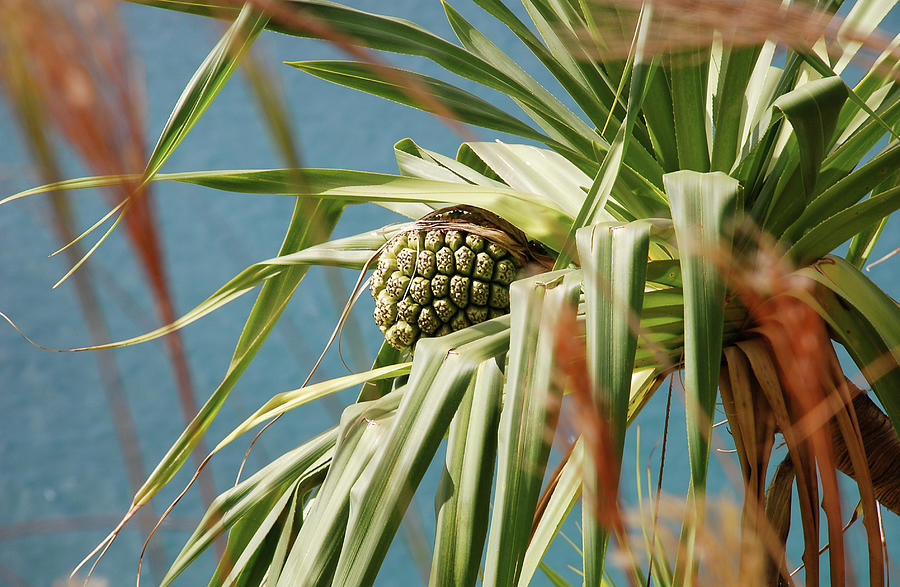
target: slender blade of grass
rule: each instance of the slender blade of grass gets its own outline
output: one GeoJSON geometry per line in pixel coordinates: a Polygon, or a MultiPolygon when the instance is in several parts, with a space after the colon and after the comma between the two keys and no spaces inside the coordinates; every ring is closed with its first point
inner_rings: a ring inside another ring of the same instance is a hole
{"type": "MultiPolygon", "coordinates": [[[[157,174],[152,181],[178,181],[230,192],[256,194],[323,197],[331,201],[332,205],[353,203],[406,204],[418,204],[424,202],[437,202],[447,204],[470,204],[490,210],[516,225],[531,237],[541,241],[556,250],[560,248],[571,219],[551,201],[535,194],[526,194],[510,188],[471,185],[386,174],[341,170],[317,169],[302,169],[303,186],[296,186],[296,170],[292,169],[208,171],[157,174]]],[[[54,183],[10,196],[0,204],[52,190],[77,189],[110,185],[123,180],[101,176],[54,183]]]]}
{"type": "MultiPolygon", "coordinates": [[[[140,506],[150,500],[174,475],[188,457],[215,417],[235,384],[267,337],[309,267],[297,266],[288,269],[265,283],[245,325],[224,379],[212,394],[189,425],[159,463],[141,489],[134,495],[133,506],[140,506]]],[[[322,241],[333,229],[343,208],[333,202],[299,200],[281,250],[283,254],[294,252],[322,241]]]]}
{"type": "Polygon", "coordinates": [[[213,452],[218,452],[219,450],[256,426],[288,411],[325,396],[369,381],[375,381],[392,378],[409,373],[411,362],[386,366],[309,385],[298,389],[277,394],[270,399],[224,438],[216,447],[213,452]]]}
{"type": "Polygon", "coordinates": [[[371,64],[349,61],[299,61],[286,63],[290,66],[325,80],[365,92],[415,108],[429,110],[430,104],[421,102],[411,95],[407,89],[392,80],[399,79],[412,79],[431,94],[434,100],[446,107],[461,122],[512,134],[537,141],[553,143],[552,139],[499,108],[473,94],[441,80],[410,71],[381,66],[374,68],[371,64]],[[385,75],[386,71],[395,75],[385,75]]]}
{"type": "Polygon", "coordinates": [[[317,484],[324,470],[330,462],[337,436],[337,429],[332,429],[308,441],[299,447],[286,453],[250,477],[219,495],[209,508],[175,560],[161,583],[162,587],[170,584],[204,551],[219,537],[248,513],[263,504],[272,503],[293,483],[299,479],[311,484],[317,484]]]}
{"type": "Polygon", "coordinates": [[[825,255],[856,235],[874,226],[879,226],[895,211],[900,208],[900,186],[896,186],[851,206],[820,223],[808,231],[789,249],[788,254],[798,265],[805,265],[825,255]]]}

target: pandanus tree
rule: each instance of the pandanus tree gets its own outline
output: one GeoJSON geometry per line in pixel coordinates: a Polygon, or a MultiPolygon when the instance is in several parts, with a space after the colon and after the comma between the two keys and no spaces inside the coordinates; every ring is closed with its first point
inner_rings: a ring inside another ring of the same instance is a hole
{"type": "MultiPolygon", "coordinates": [[[[227,31],[183,91],[140,181],[192,183],[215,190],[293,196],[297,203],[279,255],[248,267],[175,323],[109,348],[164,336],[262,284],[225,378],[134,498],[125,522],[171,480],[208,428],[311,265],[354,269],[376,297],[375,319],[387,337],[370,370],[276,394],[217,445],[216,451],[264,422],[338,390],[360,387],[337,426],[289,451],[218,497],[161,582],[168,585],[220,536],[229,536],[213,585],[371,585],[426,470],[446,439],[446,460],[438,493],[431,584],[528,585],[555,535],[580,498],[584,584],[602,585],[607,546],[626,532],[617,494],[628,425],[669,375],[683,371],[693,520],[684,524],[677,557],[653,556],[651,567],[629,566],[635,580],[681,585],[699,580],[695,536],[702,519],[715,405],[723,404],[745,487],[741,531],[765,545],[763,566],[740,560],[747,584],[792,583],[783,553],[797,487],[806,584],[819,584],[820,528],[827,528],[829,577],[836,585],[847,579],[837,471],[855,479],[866,538],[869,582],[882,585],[887,564],[881,539],[879,503],[900,514],[900,307],[861,271],[889,216],[900,206],[900,100],[896,42],[873,34],[895,3],[859,0],[836,17],[841,1],[810,3],[591,2],[523,0],[524,13],[496,0],[475,1],[530,49],[568,95],[556,97],[449,4],[443,6],[456,40],[446,40],[412,23],[323,1],[251,2],[152,0],[147,5],[230,20],[227,31]],[[336,41],[357,60],[290,62],[302,72],[468,124],[521,137],[527,144],[467,141],[450,157],[403,138],[395,147],[399,175],[324,169],[159,172],[263,29],[336,41]],[[369,49],[418,56],[512,101],[516,114],[444,80],[386,66],[369,49]],[[328,240],[344,207],[373,202],[410,219],[354,236],[328,240]],[[561,398],[570,392],[579,406],[579,438],[547,482],[547,466],[561,398]],[[841,345],[865,376],[865,391],[846,379],[834,346],[841,345]],[[769,462],[777,438],[784,438],[788,455],[772,474],[769,462]],[[852,88],[841,76],[851,63],[867,67],[852,88]],[[846,255],[831,254],[849,240],[846,255]]],[[[45,191],[117,184],[122,177],[90,177],[34,188],[6,200],[45,191]]]]}

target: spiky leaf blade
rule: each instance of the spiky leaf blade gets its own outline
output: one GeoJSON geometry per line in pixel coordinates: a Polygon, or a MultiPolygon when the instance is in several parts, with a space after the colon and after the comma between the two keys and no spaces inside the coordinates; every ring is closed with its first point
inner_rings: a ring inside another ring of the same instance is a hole
{"type": "MultiPolygon", "coordinates": [[[[586,324],[588,368],[592,383],[592,399],[595,411],[608,420],[616,468],[621,469],[628,407],[647,268],[651,224],[643,220],[630,223],[602,224],[583,228],[577,234],[577,241],[585,277],[586,324]]],[[[593,454],[598,441],[593,439],[587,445],[588,457],[585,462],[584,476],[586,500],[583,509],[584,570],[586,584],[598,584],[601,580],[609,532],[597,518],[598,496],[604,486],[610,490],[618,486],[618,479],[601,479],[598,468],[592,465],[603,455],[593,454]]]]}
{"type": "Polygon", "coordinates": [[[480,568],[481,558],[488,527],[490,498],[496,454],[497,432],[504,375],[495,361],[486,361],[479,366],[474,379],[451,424],[445,471],[435,499],[437,511],[437,532],[430,581],[431,585],[466,585],[475,584],[480,568]]]}
{"type": "MultiPolygon", "coordinates": [[[[731,254],[731,224],[740,190],[739,182],[720,172],[704,173],[680,171],[664,176],[681,256],[685,322],[684,345],[686,414],[691,475],[691,495],[698,498],[696,503],[701,507],[706,482],[712,419],[716,398],[723,333],[725,289],[720,269],[731,254]]],[[[682,572],[690,576],[694,574],[693,539],[693,524],[682,537],[686,549],[683,553],[682,572]]]]}
{"type": "MultiPolygon", "coordinates": [[[[351,507],[343,547],[333,575],[335,585],[365,585],[373,582],[417,486],[421,481],[479,365],[505,352],[509,343],[508,317],[504,316],[440,337],[420,340],[406,392],[397,412],[395,424],[379,448],[379,453],[361,476],[349,496],[351,507]],[[436,364],[439,370],[429,377],[436,364]]],[[[474,533],[473,527],[459,527],[459,533],[474,533]]]]}
{"type": "Polygon", "coordinates": [[[155,175],[166,160],[189,132],[224,86],[246,53],[268,22],[268,17],[261,13],[254,7],[252,1],[244,4],[234,21],[197,70],[182,93],[165,126],[149,159],[143,176],[148,179],[155,175]]]}
{"type": "Polygon", "coordinates": [[[515,282],[510,289],[512,331],[504,392],[504,406],[500,422],[497,482],[488,541],[484,583],[489,584],[511,584],[516,582],[530,536],[532,516],[522,512],[533,512],[537,502],[550,447],[548,431],[554,429],[560,391],[555,384],[555,363],[554,350],[560,316],[576,303],[580,288],[581,272],[564,270],[544,274],[515,282]]]}
{"type": "MultiPolygon", "coordinates": [[[[268,280],[262,289],[243,329],[225,377],[175,443],[169,450],[134,497],[132,505],[139,506],[150,500],[172,477],[186,460],[221,408],[230,392],[270,332],[295,290],[306,273],[308,266],[295,266],[268,280]]],[[[285,255],[324,241],[333,229],[343,209],[341,205],[334,202],[314,200],[298,200],[290,225],[280,252],[285,255]]]]}

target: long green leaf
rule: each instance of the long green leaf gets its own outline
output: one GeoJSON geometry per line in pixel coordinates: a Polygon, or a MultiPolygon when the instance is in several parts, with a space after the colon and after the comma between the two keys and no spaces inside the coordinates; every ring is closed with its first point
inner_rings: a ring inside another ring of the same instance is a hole
{"type": "Polygon", "coordinates": [[[400,388],[377,400],[350,405],[342,414],[337,447],[324,483],[308,507],[304,522],[285,561],[284,569],[277,583],[284,585],[321,585],[332,576],[344,539],[344,530],[350,511],[350,492],[368,466],[372,463],[389,435],[389,431],[397,415],[397,409],[407,388],[400,388]]]}
{"type": "MultiPolygon", "coordinates": [[[[391,379],[371,380],[370,378],[362,387],[356,402],[371,401],[387,395],[392,389],[395,381],[391,379]]],[[[405,353],[392,347],[387,341],[384,341],[373,363],[373,369],[379,369],[402,362],[405,353]]]]}
{"type": "MultiPolygon", "coordinates": [[[[852,239],[845,259],[857,268],[862,268],[866,263],[881,235],[890,216],[886,216],[879,222],[871,224],[855,235],[852,239]]],[[[891,175],[877,188],[872,193],[870,197],[879,195],[890,189],[900,183],[900,170],[891,175]]]]}
{"type": "MultiPolygon", "coordinates": [[[[847,176],[885,135],[884,128],[875,121],[865,112],[858,112],[857,116],[845,130],[843,135],[837,138],[837,145],[823,162],[818,181],[817,191],[821,192],[830,187],[836,182],[847,176]]],[[[900,122],[900,91],[892,91],[893,86],[885,86],[871,98],[872,107],[886,123],[895,126],[900,122]]],[[[844,106],[844,110],[853,103],[847,101],[844,106]]]]}
{"type": "MultiPolygon", "coordinates": [[[[280,532],[279,524],[283,522],[292,499],[296,495],[297,483],[281,495],[273,505],[267,504],[266,511],[250,512],[236,525],[253,532],[241,549],[228,549],[210,583],[210,587],[224,587],[234,585],[240,576],[241,584],[261,584],[268,567],[268,561],[259,559],[267,559],[265,550],[274,551],[280,532]]],[[[238,529],[234,527],[229,536],[229,546],[232,546],[231,539],[238,529]]]]}
{"type": "MultiPolygon", "coordinates": [[[[210,587],[215,587],[220,584],[231,585],[262,585],[268,582],[276,581],[282,569],[287,548],[291,545],[303,522],[303,508],[312,490],[300,483],[290,493],[286,506],[281,512],[275,523],[246,566],[242,569],[236,564],[225,564],[234,560],[223,557],[213,579],[210,583],[210,587]],[[229,568],[232,569],[228,577],[218,584],[216,580],[224,575],[229,568]]],[[[250,526],[259,524],[259,519],[251,514],[244,517],[238,524],[244,523],[250,526]]],[[[228,538],[234,533],[233,529],[228,538]]]]}
{"type": "MultiPolygon", "coordinates": [[[[877,114],[871,109],[863,98],[852,91],[848,91],[848,99],[854,102],[858,107],[869,115],[871,119],[883,127],[883,129],[895,139],[900,139],[900,136],[877,114]]],[[[819,74],[826,77],[837,76],[833,69],[820,57],[812,52],[806,52],[799,55],[809,66],[819,74]]]]}
{"type": "Polygon", "coordinates": [[[474,0],[477,4],[508,27],[535,55],[555,77],[597,127],[601,126],[608,117],[610,104],[616,102],[612,89],[612,83],[605,79],[598,79],[599,74],[589,75],[585,73],[585,68],[579,67],[579,59],[557,59],[525,23],[520,20],[501,0],[474,0]]]}
{"type": "Polygon", "coordinates": [[[678,61],[672,66],[671,78],[674,119],[680,169],[700,172],[709,171],[709,162],[708,139],[706,131],[706,92],[709,67],[709,49],[693,51],[671,58],[678,61]]]}
{"type": "MultiPolygon", "coordinates": [[[[808,82],[780,97],[774,102],[773,107],[784,113],[785,117],[793,128],[799,149],[799,170],[803,192],[807,200],[813,193],[819,168],[825,155],[825,150],[834,132],[836,120],[848,94],[847,87],[839,77],[834,76],[808,82]]],[[[796,198],[796,193],[790,196],[796,198]]]]}
{"type": "MultiPolygon", "coordinates": [[[[404,139],[395,144],[395,152],[401,173],[414,177],[480,185],[502,188],[506,185],[495,179],[486,176],[467,165],[457,160],[433,151],[422,148],[411,139],[404,139]]],[[[459,149],[468,149],[466,142],[459,149]]]]}
{"type": "MultiPolygon", "coordinates": [[[[604,210],[613,190],[629,151],[633,128],[643,104],[648,78],[652,73],[653,65],[645,61],[644,50],[652,20],[651,4],[645,4],[640,12],[632,48],[631,60],[633,64],[625,119],[601,164],[591,190],[594,198],[587,198],[572,230],[604,220],[604,210]]],[[[646,216],[651,212],[625,192],[620,194],[621,203],[637,217],[646,216]]]]}
{"type": "Polygon", "coordinates": [[[297,252],[259,262],[246,268],[236,276],[223,285],[202,302],[169,324],[134,337],[100,345],[70,349],[69,352],[118,348],[150,341],[159,338],[184,327],[204,317],[248,292],[260,284],[280,276],[291,269],[298,267],[307,268],[314,265],[348,268],[360,270],[365,267],[380,246],[384,244],[397,229],[390,229],[386,231],[378,230],[310,247],[297,252]]]}
{"type": "Polygon", "coordinates": [[[805,265],[825,255],[857,234],[871,227],[880,225],[886,218],[900,207],[900,186],[896,186],[856,204],[838,213],[812,228],[789,249],[788,254],[798,265],[805,265]]]}
{"type": "MultiPolygon", "coordinates": [[[[557,62],[562,64],[570,74],[582,80],[588,90],[587,102],[577,100],[607,141],[614,129],[620,126],[626,114],[625,101],[621,96],[621,90],[625,85],[631,69],[627,66],[620,69],[617,62],[598,60],[596,53],[604,49],[593,7],[587,6],[582,2],[566,2],[539,0],[524,0],[523,4],[549,52],[557,62]],[[598,109],[596,105],[601,105],[608,115],[599,119],[591,113],[598,109]]],[[[661,187],[662,170],[651,154],[652,143],[643,120],[638,118],[632,130],[636,141],[628,160],[629,165],[661,187]]],[[[623,30],[623,37],[632,34],[632,30],[623,30]]],[[[573,97],[579,96],[580,92],[574,91],[573,97]]]]}
{"type": "Polygon", "coordinates": [[[896,170],[900,163],[900,142],[895,141],[886,147],[883,151],[814,198],[799,217],[785,230],[781,238],[784,243],[794,243],[803,233],[822,221],[855,203],[880,184],[888,174],[896,170]]]}
{"type": "Polygon", "coordinates": [[[767,41],[762,44],[760,52],[746,86],[744,101],[741,114],[741,129],[740,142],[742,155],[746,154],[761,136],[753,129],[758,129],[760,121],[766,117],[775,96],[777,81],[783,70],[772,65],[776,50],[776,43],[767,41]]]}
{"type": "Polygon", "coordinates": [[[274,502],[296,480],[305,479],[307,483],[315,483],[323,473],[330,459],[337,436],[337,429],[332,429],[316,437],[297,448],[283,455],[247,479],[218,496],[210,506],[199,524],[173,563],[160,585],[168,585],[178,576],[205,550],[230,527],[261,504],[274,502]]]}
{"type": "Polygon", "coordinates": [[[500,422],[497,481],[487,549],[484,583],[488,585],[507,585],[516,583],[529,539],[533,514],[538,498],[550,448],[550,438],[555,427],[556,410],[561,392],[555,384],[555,344],[560,317],[576,303],[581,285],[581,272],[564,270],[547,273],[514,283],[510,289],[512,330],[504,391],[504,406],[500,422]]]}
{"type": "MultiPolygon", "coordinates": [[[[717,259],[727,259],[731,252],[730,223],[734,214],[740,189],[737,181],[720,172],[701,174],[688,170],[664,175],[680,251],[684,289],[685,335],[684,343],[686,420],[691,473],[691,495],[697,497],[700,505],[706,484],[710,437],[716,397],[723,334],[725,290],[717,259]]],[[[694,573],[694,538],[691,525],[682,537],[685,551],[678,554],[685,559],[678,568],[685,574],[680,579],[690,581],[694,573]]]]}
{"type": "Polygon", "coordinates": [[[291,510],[281,532],[278,542],[270,560],[267,577],[267,584],[276,584],[282,572],[287,555],[295,540],[304,521],[304,506],[309,494],[302,494],[298,491],[295,499],[291,504],[291,510]]]}
{"type": "MultiPolygon", "coordinates": [[[[631,88],[627,106],[625,121],[620,127],[613,142],[605,155],[595,178],[573,224],[570,228],[566,243],[574,243],[576,231],[582,227],[609,219],[609,214],[606,210],[607,205],[620,174],[631,136],[634,122],[641,109],[645,93],[648,76],[652,75],[652,67],[644,61],[643,51],[652,18],[652,9],[647,4],[641,11],[633,44],[631,88]]],[[[632,213],[638,216],[648,215],[649,210],[632,198],[625,196],[622,203],[632,213]]],[[[556,267],[560,268],[569,260],[568,251],[564,249],[562,254],[557,260],[556,267]]]]}
{"type": "MultiPolygon", "coordinates": [[[[404,399],[399,408],[394,425],[371,466],[363,473],[349,498],[352,505],[345,539],[333,580],[336,585],[371,585],[416,488],[421,481],[479,365],[505,352],[509,343],[508,316],[481,323],[444,337],[420,340],[404,399]],[[421,353],[424,363],[442,363],[434,377],[428,377],[431,368],[416,369],[421,353]],[[424,372],[424,379],[417,375],[424,372]]],[[[471,533],[474,529],[462,527],[458,531],[471,533]]]]}
{"type": "MultiPolygon", "coordinates": [[[[583,228],[577,233],[579,254],[585,274],[584,295],[586,303],[586,323],[588,367],[593,386],[592,393],[595,410],[608,418],[617,469],[621,468],[632,373],[637,345],[637,331],[643,303],[651,224],[642,220],[626,224],[602,224],[583,228]]],[[[596,444],[590,441],[584,471],[586,504],[583,508],[584,566],[586,584],[598,584],[601,580],[609,530],[601,527],[596,515],[597,497],[604,483],[594,465],[603,455],[593,454],[596,444]]],[[[618,487],[618,479],[606,480],[605,486],[618,487]]]]}
{"type": "Polygon", "coordinates": [[[674,113],[672,109],[672,100],[669,82],[667,78],[667,68],[660,66],[652,68],[647,81],[647,89],[642,108],[642,114],[647,125],[653,149],[664,173],[678,170],[678,151],[675,130],[674,113]]]}
{"type": "Polygon", "coordinates": [[[846,260],[858,268],[865,266],[887,223],[889,217],[886,216],[879,222],[874,225],[870,225],[853,237],[848,249],[846,260]]]}
{"type": "Polygon", "coordinates": [[[474,585],[478,576],[488,526],[490,498],[496,454],[497,432],[504,375],[495,361],[486,361],[479,366],[474,379],[451,424],[445,469],[435,500],[437,512],[437,532],[434,548],[434,555],[429,584],[437,587],[445,585],[474,585]]]}
{"type": "Polygon", "coordinates": [[[224,35],[208,55],[188,83],[175,106],[147,163],[144,175],[145,180],[153,177],[209,106],[230,77],[259,34],[266,26],[268,18],[253,7],[253,2],[247,2],[224,35]]]}
{"type": "Polygon", "coordinates": [[[558,536],[564,522],[582,494],[582,467],[584,463],[584,448],[583,439],[579,438],[570,453],[567,461],[563,467],[549,500],[535,528],[522,562],[522,570],[518,580],[518,587],[526,587],[531,584],[533,577],[536,573],[547,550],[554,539],[558,536]]]}
{"type": "Polygon", "coordinates": [[[585,155],[591,154],[591,141],[604,141],[586,123],[573,113],[506,54],[448,4],[444,1],[444,8],[453,31],[467,50],[492,64],[518,87],[517,91],[509,95],[546,130],[585,155]]]}
{"type": "Polygon", "coordinates": [[[762,191],[754,203],[752,213],[759,223],[773,234],[779,234],[801,213],[814,194],[822,161],[834,132],[836,120],[847,96],[847,89],[840,78],[833,76],[805,83],[775,100],[772,107],[772,117],[781,114],[790,126],[791,134],[783,127],[779,128],[780,134],[771,151],[775,164],[766,177],[762,191]]]}
{"type": "MultiPolygon", "coordinates": [[[[375,14],[329,2],[296,0],[285,6],[301,19],[315,19],[318,23],[326,25],[330,33],[341,35],[342,39],[368,48],[428,58],[449,71],[497,90],[514,96],[555,120],[563,111],[564,107],[551,95],[537,96],[491,63],[477,55],[438,36],[407,20],[375,14]],[[544,99],[551,99],[555,104],[545,104],[544,99]]],[[[147,0],[146,3],[207,16],[221,16],[229,14],[226,5],[221,12],[210,10],[210,6],[221,6],[214,2],[185,2],[147,0]]],[[[288,18],[268,22],[267,29],[299,36],[314,36],[315,32],[308,28],[297,28],[288,18]]],[[[570,112],[566,117],[566,123],[578,124],[578,118],[570,112]]],[[[323,27],[315,27],[320,32],[323,27]]]]}
{"type": "MultiPolygon", "coordinates": [[[[860,102],[864,100],[866,105],[880,115],[885,116],[877,110],[884,104],[886,98],[896,96],[897,80],[897,73],[900,69],[900,63],[892,55],[900,44],[900,34],[897,34],[891,43],[871,65],[865,75],[853,89],[853,94],[860,99],[848,101],[839,118],[836,129],[843,135],[836,143],[842,144],[847,136],[864,123],[871,122],[880,127],[880,122],[871,119],[869,112],[861,107],[860,102]]],[[[866,2],[858,2],[856,6],[867,4],[885,4],[880,0],[876,0],[872,3],[866,2]]],[[[835,72],[840,73],[840,66],[836,63],[835,72]]],[[[886,130],[882,126],[881,135],[886,130]]],[[[888,3],[894,3],[893,0],[888,0],[888,3]]]]}
{"type": "Polygon", "coordinates": [[[741,133],[742,113],[746,105],[747,88],[752,79],[752,73],[761,53],[761,47],[726,47],[723,51],[722,64],[719,75],[714,112],[714,134],[710,168],[714,171],[729,172],[738,156],[741,144],[741,133]]]}
{"type": "MultiPolygon", "coordinates": [[[[571,221],[550,200],[531,194],[524,194],[515,190],[427,180],[392,175],[340,170],[307,169],[303,171],[305,195],[330,198],[349,203],[378,202],[440,202],[448,204],[470,204],[490,210],[511,222],[531,237],[540,240],[553,248],[561,247],[563,227],[571,221]]],[[[290,194],[296,191],[288,181],[287,170],[239,172],[198,172],[187,174],[168,174],[164,178],[191,183],[228,191],[269,194],[290,194]]]]}
{"type": "MultiPolygon", "coordinates": [[[[156,467],[140,490],[134,495],[133,506],[140,506],[148,502],[174,475],[188,457],[221,408],[229,393],[270,332],[307,270],[305,265],[290,268],[266,282],[260,293],[242,332],[225,377],[185,430],[156,467]]],[[[343,207],[333,202],[299,199],[281,250],[282,255],[306,248],[324,240],[333,229],[343,207]]]]}
{"type": "Polygon", "coordinates": [[[552,201],[566,214],[573,217],[577,214],[584,200],[585,194],[591,183],[591,179],[566,159],[552,151],[527,145],[509,145],[498,141],[493,142],[468,142],[463,145],[472,151],[490,169],[508,185],[517,191],[537,194],[552,201]]]}
{"type": "MultiPolygon", "coordinates": [[[[525,194],[515,190],[500,187],[478,186],[385,174],[340,170],[318,169],[302,169],[303,186],[296,186],[296,170],[292,169],[209,171],[156,174],[154,181],[178,181],[231,192],[276,195],[296,195],[321,197],[341,203],[418,204],[424,202],[437,202],[447,204],[470,204],[490,210],[513,223],[529,235],[555,249],[560,248],[571,220],[552,201],[534,194],[525,194]]],[[[121,182],[121,177],[100,176],[54,183],[15,194],[3,200],[0,204],[49,191],[106,186],[121,182]]]]}
{"type": "MultiPolygon", "coordinates": [[[[523,569],[518,581],[519,587],[525,587],[529,585],[551,543],[559,534],[560,528],[582,493],[582,467],[584,460],[583,440],[580,438],[574,447],[544,510],[537,522],[523,561],[523,569]]],[[[632,376],[630,400],[627,419],[628,425],[632,423],[662,381],[659,369],[650,369],[642,371],[635,371],[632,376]]]]}
{"type": "Polygon", "coordinates": [[[553,143],[553,140],[511,115],[477,96],[441,80],[410,71],[349,61],[301,61],[286,64],[331,82],[369,93],[409,106],[426,110],[436,114],[443,114],[434,110],[432,103],[422,101],[404,85],[399,85],[395,80],[404,80],[408,83],[415,83],[429,94],[430,98],[448,109],[459,121],[543,142],[553,143]]]}
{"type": "Polygon", "coordinates": [[[709,437],[716,394],[721,350],[725,290],[717,261],[730,255],[729,223],[733,215],[740,188],[735,180],[719,172],[706,174],[684,171],[666,175],[667,192],[672,203],[673,220],[681,254],[682,276],[684,285],[685,339],[685,387],[687,406],[688,438],[693,486],[699,491],[705,487],[709,437]]]}
{"type": "Polygon", "coordinates": [[[411,363],[400,363],[370,370],[325,381],[275,395],[231,432],[217,445],[213,452],[217,452],[243,434],[260,424],[298,407],[325,396],[366,382],[392,378],[409,373],[411,363]]]}

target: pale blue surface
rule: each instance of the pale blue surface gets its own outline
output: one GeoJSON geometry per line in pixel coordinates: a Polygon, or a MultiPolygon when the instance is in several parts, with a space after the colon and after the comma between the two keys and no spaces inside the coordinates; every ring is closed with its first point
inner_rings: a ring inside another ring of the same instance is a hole
{"type": "MultiPolygon", "coordinates": [[[[110,529],[110,519],[88,520],[71,530],[12,536],[22,527],[39,528],[34,522],[68,516],[117,516],[126,510],[130,496],[95,360],[88,354],[53,354],[30,347],[8,326],[0,326],[0,584],[48,585],[65,574],[110,529]]],[[[392,143],[408,135],[429,148],[452,155],[460,139],[429,115],[338,87],[280,65],[281,61],[341,57],[321,43],[265,33],[259,46],[283,85],[292,110],[306,165],[395,172],[392,143]]],[[[180,311],[188,310],[250,262],[273,256],[279,246],[292,205],[288,198],[226,194],[189,186],[159,184],[154,192],[173,296],[180,311]]],[[[82,346],[90,341],[71,284],[51,292],[50,287],[66,269],[65,256],[45,259],[58,245],[48,223],[48,206],[38,198],[0,208],[0,306],[36,341],[54,347],[82,346]]],[[[290,323],[278,328],[241,380],[208,436],[215,442],[272,394],[298,386],[302,381],[337,319],[321,271],[313,270],[285,314],[290,323]]],[[[122,10],[133,48],[146,71],[148,149],[153,144],[183,86],[220,34],[220,25],[204,19],[128,5],[122,10]]],[[[243,79],[237,74],[165,166],[167,171],[281,166],[243,79]]],[[[114,352],[134,412],[146,467],[154,465],[183,428],[163,344],[156,342],[114,352]]],[[[156,323],[143,277],[121,232],[106,242],[91,262],[112,337],[129,337],[156,323]]],[[[220,381],[253,298],[251,294],[183,331],[199,403],[220,381]]],[[[256,467],[337,421],[322,401],[299,410],[268,431],[250,461],[256,467]]],[[[9,111],[0,109],[0,197],[39,183],[9,111]]],[[[131,582],[143,537],[133,523],[110,551],[98,572],[114,586],[131,582]]],[[[671,492],[681,494],[688,484],[682,401],[674,397],[665,487],[671,492]]],[[[439,2],[391,2],[389,12],[412,19],[439,34],[449,34],[439,2]]],[[[415,585],[416,576],[407,548],[398,540],[378,578],[381,585],[415,585]]],[[[666,396],[660,392],[641,417],[643,464],[661,435],[666,396]]],[[[348,208],[337,231],[341,236],[383,224],[392,216],[377,207],[348,208]]],[[[214,478],[219,491],[230,484],[247,442],[239,442],[213,462],[214,478]]],[[[105,200],[95,192],[72,196],[80,227],[89,226],[104,210],[105,200]]],[[[432,468],[416,501],[429,534],[433,527],[433,492],[440,470],[432,468]]],[[[562,540],[552,548],[550,562],[574,584],[579,578],[565,566],[576,563],[576,553],[562,540]]],[[[873,270],[871,276],[896,297],[900,291],[900,274],[896,259],[873,270]]],[[[370,356],[378,342],[365,298],[357,312],[370,356]]],[[[178,584],[199,585],[213,568],[211,558],[200,561],[178,584]]],[[[900,245],[897,219],[890,223],[873,259],[900,245]]],[[[186,532],[168,528],[161,536],[170,559],[185,540],[186,532]]],[[[176,516],[196,518],[201,513],[199,497],[192,491],[176,511],[176,516]]],[[[625,497],[633,493],[633,432],[626,450],[625,497]]],[[[437,76],[440,71],[430,63],[391,56],[393,64],[417,64],[417,70],[437,76]]],[[[527,64],[535,62],[508,34],[502,46],[527,64]]],[[[155,502],[161,510],[188,478],[183,474],[155,502]]],[[[480,24],[489,20],[466,4],[464,13],[480,24]]],[[[890,520],[889,537],[897,545],[900,533],[896,519],[890,520]]],[[[355,2],[364,9],[384,11],[383,2],[355,2]]],[[[85,173],[70,159],[65,171],[69,177],[85,173]]],[[[733,486],[723,480],[711,490],[729,495],[733,486]]],[[[319,376],[340,374],[333,359],[319,376]]],[[[491,131],[477,131],[484,140],[497,137],[491,131]]],[[[570,522],[566,532],[575,539],[578,530],[570,522]]],[[[722,480],[719,460],[714,459],[714,473],[722,480]]],[[[349,272],[342,274],[347,285],[356,277],[349,272]]],[[[499,26],[485,25],[486,32],[501,31],[499,26]]]]}

